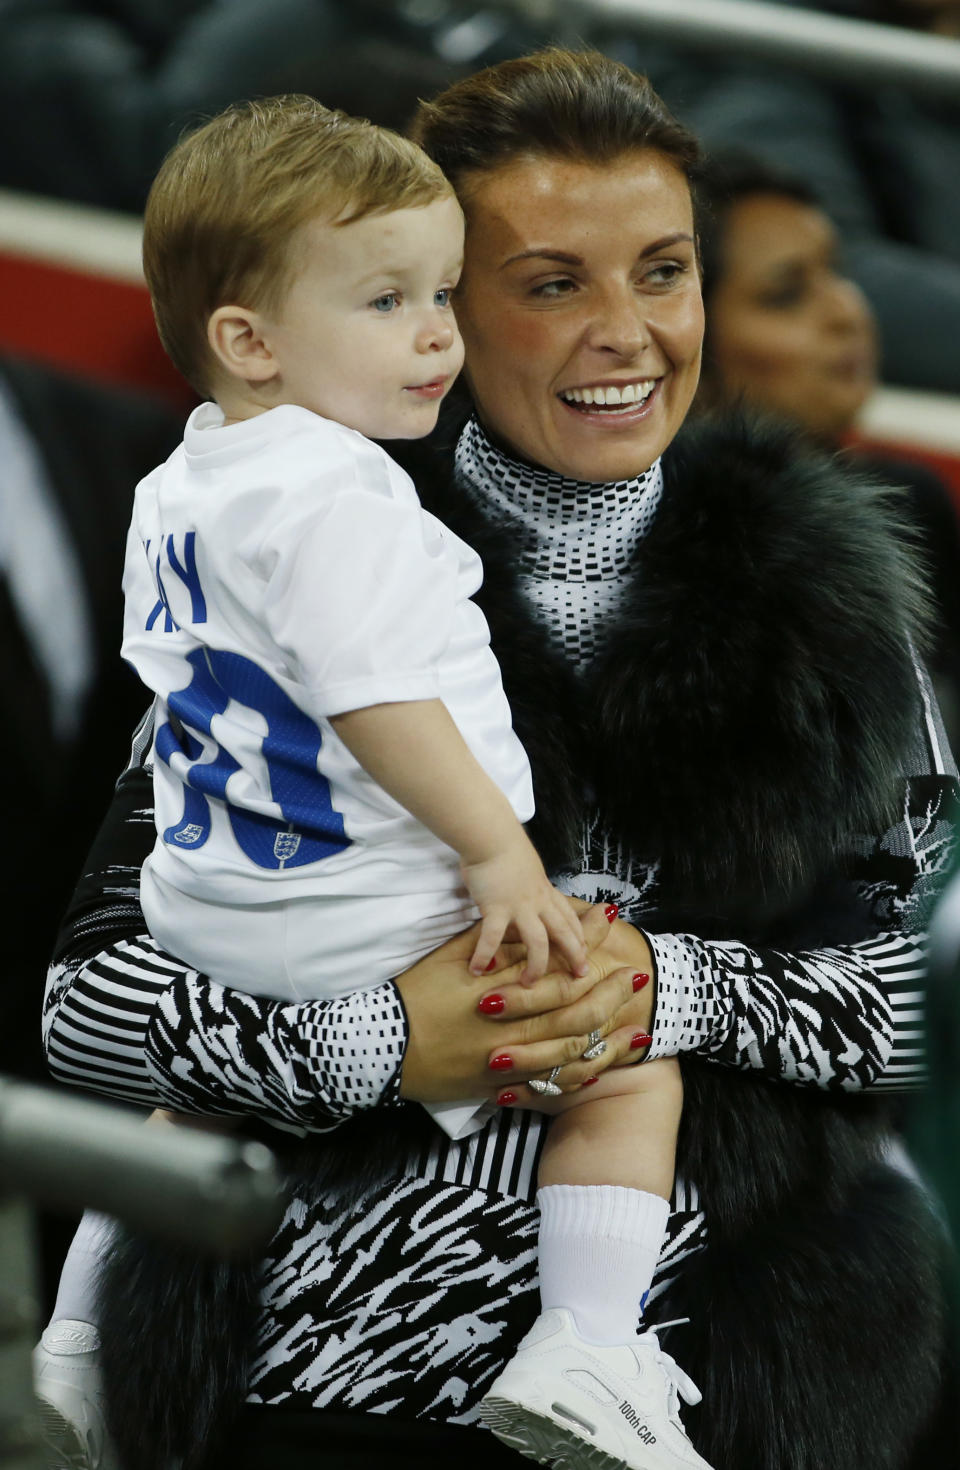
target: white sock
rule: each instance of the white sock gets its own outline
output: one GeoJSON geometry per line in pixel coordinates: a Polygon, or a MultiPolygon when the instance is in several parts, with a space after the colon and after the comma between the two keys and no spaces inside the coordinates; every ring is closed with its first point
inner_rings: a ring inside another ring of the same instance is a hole
{"type": "Polygon", "coordinates": [[[626,1344],[637,1335],[642,1304],[651,1284],[669,1218],[669,1203],[659,1196],[625,1187],[552,1185],[541,1188],[536,1198],[540,1210],[539,1263],[542,1309],[561,1307],[572,1312],[580,1335],[587,1341],[604,1345],[626,1344]]]}
{"type": "Polygon", "coordinates": [[[67,1253],[61,1275],[51,1324],[63,1320],[76,1320],[97,1325],[96,1286],[99,1269],[112,1238],[114,1223],[110,1217],[88,1210],[83,1215],[67,1253]]]}

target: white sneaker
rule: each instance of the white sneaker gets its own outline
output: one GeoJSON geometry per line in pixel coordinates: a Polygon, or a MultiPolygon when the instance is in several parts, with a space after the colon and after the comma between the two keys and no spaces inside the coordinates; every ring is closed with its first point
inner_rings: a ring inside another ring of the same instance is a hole
{"type": "Polygon", "coordinates": [[[553,1308],[540,1316],[512,1359],[479,1404],[482,1421],[498,1438],[528,1457],[561,1470],[711,1470],[688,1440],[679,1416],[679,1398],[691,1404],[701,1401],[699,1390],[660,1346],[654,1330],[648,1330],[628,1346],[597,1346],[583,1341],[577,1334],[570,1312],[553,1308]]]}
{"type": "Polygon", "coordinates": [[[47,1470],[119,1470],[119,1465],[105,1427],[103,1390],[99,1359],[100,1338],[96,1328],[89,1323],[65,1319],[52,1323],[45,1331],[33,1354],[34,1391],[39,1403],[42,1436],[47,1470]]]}

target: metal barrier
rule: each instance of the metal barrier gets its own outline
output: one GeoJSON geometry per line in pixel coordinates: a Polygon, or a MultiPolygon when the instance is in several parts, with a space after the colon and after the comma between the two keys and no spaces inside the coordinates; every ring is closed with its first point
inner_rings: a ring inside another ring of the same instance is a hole
{"type": "Polygon", "coordinates": [[[541,29],[550,28],[562,36],[580,35],[588,39],[595,28],[616,25],[646,36],[714,50],[735,52],[738,58],[785,64],[849,82],[890,83],[956,94],[960,80],[960,42],[883,24],[837,16],[763,0],[496,0],[496,6],[541,29]]]}
{"type": "Polygon", "coordinates": [[[284,1207],[278,1166],[271,1152],[261,1144],[180,1127],[144,1127],[139,1117],[113,1105],[0,1077],[0,1466],[7,1470],[60,1470],[66,1462],[64,1454],[46,1446],[32,1388],[31,1351],[38,1334],[33,1222],[27,1196],[70,1207],[89,1206],[118,1216],[140,1230],[220,1257],[241,1256],[263,1243],[278,1226],[284,1207]]]}

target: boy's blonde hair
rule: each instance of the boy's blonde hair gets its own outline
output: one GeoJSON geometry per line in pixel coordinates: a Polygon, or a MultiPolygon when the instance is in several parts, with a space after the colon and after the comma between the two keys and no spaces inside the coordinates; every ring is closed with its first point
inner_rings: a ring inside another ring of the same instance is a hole
{"type": "Polygon", "coordinates": [[[176,367],[200,394],[210,392],[214,358],[207,340],[207,323],[214,309],[229,304],[270,310],[281,299],[296,261],[289,248],[292,235],[304,222],[322,216],[343,225],[371,214],[424,205],[453,192],[441,171],[416,145],[389,130],[325,107],[308,96],[289,95],[235,104],[180,140],[162,163],[146,203],[142,261],[161,341],[176,367]]]}

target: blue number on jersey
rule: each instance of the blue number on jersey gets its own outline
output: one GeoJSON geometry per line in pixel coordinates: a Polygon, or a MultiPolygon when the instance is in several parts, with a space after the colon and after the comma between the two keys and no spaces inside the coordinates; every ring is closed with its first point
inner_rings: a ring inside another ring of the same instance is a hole
{"type": "Polygon", "coordinates": [[[259,867],[273,869],[302,866],[322,859],[348,846],[341,814],[332,808],[329,782],[315,769],[322,738],[319,728],[258,665],[243,656],[222,650],[197,649],[186,658],[194,672],[189,686],[170,695],[167,704],[181,725],[180,739],[168,720],[156,732],[156,755],[169,765],[174,754],[184,755],[191,763],[185,775],[179,761],[173,771],[184,784],[184,814],[178,823],[163,832],[163,841],[182,850],[200,848],[212,830],[208,797],[224,802],[235,838],[245,854],[259,867]],[[219,744],[213,761],[200,761],[204,746],[189,732],[189,726],[210,736],[212,716],[223,713],[231,700],[261,714],[268,728],[261,747],[270,781],[270,794],[285,819],[285,825],[270,817],[231,805],[226,794],[227,780],[241,767],[219,744]]]}

